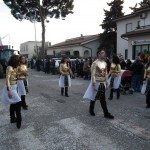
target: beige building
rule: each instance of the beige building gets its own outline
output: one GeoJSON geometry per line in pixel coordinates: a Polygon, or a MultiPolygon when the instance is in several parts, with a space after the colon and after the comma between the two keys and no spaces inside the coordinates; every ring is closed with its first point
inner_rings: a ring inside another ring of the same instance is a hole
{"type": "Polygon", "coordinates": [[[96,55],[97,50],[100,44],[99,39],[99,34],[95,35],[91,35],[85,36],[82,35],[79,37],[68,39],[63,42],[53,45],[47,48],[47,55],[51,56],[52,57],[57,57],[61,56],[66,55],[74,57],[95,57],[96,55]]]}
{"type": "MultiPolygon", "coordinates": [[[[40,41],[34,42],[36,41],[28,41],[24,43],[21,43],[20,46],[20,54],[24,55],[29,59],[30,59],[34,56],[36,56],[39,52],[40,47],[42,46],[42,42],[40,41]]],[[[45,46],[46,48],[50,46],[50,42],[45,42],[45,46]]]]}
{"type": "Polygon", "coordinates": [[[135,59],[135,57],[139,54],[137,53],[143,52],[145,55],[146,56],[150,54],[150,7],[142,7],[144,8],[140,8],[136,9],[133,13],[124,16],[115,20],[117,24],[117,53],[121,53],[125,58],[126,59],[135,59]]]}

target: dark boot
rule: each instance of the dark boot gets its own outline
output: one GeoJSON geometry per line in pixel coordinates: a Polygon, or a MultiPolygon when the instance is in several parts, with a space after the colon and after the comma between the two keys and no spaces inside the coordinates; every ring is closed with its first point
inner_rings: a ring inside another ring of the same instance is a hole
{"type": "Polygon", "coordinates": [[[121,98],[120,97],[120,89],[118,87],[117,92],[117,99],[121,98]]]}
{"type": "Polygon", "coordinates": [[[91,100],[90,103],[89,112],[91,116],[95,116],[94,109],[95,103],[96,102],[91,100]]]}
{"type": "Polygon", "coordinates": [[[15,116],[15,106],[16,105],[12,104],[10,106],[10,123],[15,123],[17,120],[15,116]]]}
{"type": "Polygon", "coordinates": [[[28,109],[28,107],[25,100],[25,95],[21,95],[21,104],[23,109],[26,110],[28,109]]]}
{"type": "Polygon", "coordinates": [[[114,116],[109,113],[105,114],[104,113],[104,117],[110,119],[114,119],[114,116]]]}
{"type": "Polygon", "coordinates": [[[16,106],[16,112],[17,120],[16,125],[19,130],[21,127],[22,116],[21,115],[21,102],[19,102],[15,104],[16,106]]]}
{"type": "Polygon", "coordinates": [[[64,92],[64,88],[61,88],[61,94],[63,97],[64,92]]]}
{"type": "Polygon", "coordinates": [[[68,92],[68,87],[65,87],[65,96],[68,97],[69,97],[68,92]]]}
{"type": "Polygon", "coordinates": [[[147,104],[146,108],[150,108],[150,90],[148,93],[147,91],[146,98],[146,104],[147,104]]]}
{"type": "Polygon", "coordinates": [[[113,89],[110,89],[110,95],[108,99],[111,100],[113,99],[113,89]]]}

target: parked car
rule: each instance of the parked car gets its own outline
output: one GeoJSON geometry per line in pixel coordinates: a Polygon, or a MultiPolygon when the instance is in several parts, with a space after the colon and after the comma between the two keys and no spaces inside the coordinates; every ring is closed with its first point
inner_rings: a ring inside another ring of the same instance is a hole
{"type": "Polygon", "coordinates": [[[62,59],[57,58],[53,58],[51,59],[56,61],[55,62],[56,74],[59,74],[59,68],[61,60],[62,59]]]}

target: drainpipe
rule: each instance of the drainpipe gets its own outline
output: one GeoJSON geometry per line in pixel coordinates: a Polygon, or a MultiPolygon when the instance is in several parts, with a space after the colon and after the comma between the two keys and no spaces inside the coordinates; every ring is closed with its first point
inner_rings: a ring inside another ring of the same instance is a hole
{"type": "Polygon", "coordinates": [[[91,59],[92,57],[92,48],[84,46],[85,45],[81,45],[81,46],[90,50],[91,52],[91,59]]]}

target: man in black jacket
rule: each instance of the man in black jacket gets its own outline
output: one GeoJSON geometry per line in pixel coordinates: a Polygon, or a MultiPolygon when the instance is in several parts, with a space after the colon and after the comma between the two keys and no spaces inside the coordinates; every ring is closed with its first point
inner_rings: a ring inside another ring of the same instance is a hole
{"type": "Polygon", "coordinates": [[[144,68],[143,70],[144,66],[140,60],[140,57],[138,56],[135,61],[131,66],[132,76],[133,74],[132,78],[132,82],[131,85],[133,90],[139,92],[141,91],[140,87],[141,77],[143,73],[144,68]]]}

